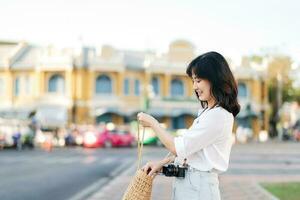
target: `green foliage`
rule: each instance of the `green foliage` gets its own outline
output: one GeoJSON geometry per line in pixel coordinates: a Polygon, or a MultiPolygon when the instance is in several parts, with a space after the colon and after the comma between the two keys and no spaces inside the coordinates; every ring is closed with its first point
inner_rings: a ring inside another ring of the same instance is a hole
{"type": "Polygon", "coordinates": [[[280,81],[283,88],[278,92],[282,92],[282,102],[295,100],[297,93],[292,87],[292,81],[289,75],[291,68],[292,61],[291,61],[290,57],[284,56],[274,56],[268,66],[268,76],[269,88],[268,86],[269,94],[269,101],[272,103],[274,111],[277,111],[276,100],[276,95],[277,91],[279,88],[280,81]]]}
{"type": "Polygon", "coordinates": [[[299,200],[300,194],[300,182],[291,182],[287,183],[274,183],[270,184],[265,183],[261,185],[271,193],[277,197],[282,200],[299,200]]]}

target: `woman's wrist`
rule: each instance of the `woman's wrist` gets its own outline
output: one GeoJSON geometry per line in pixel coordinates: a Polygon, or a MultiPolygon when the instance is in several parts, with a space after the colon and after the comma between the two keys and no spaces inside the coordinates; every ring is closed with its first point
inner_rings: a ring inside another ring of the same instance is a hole
{"type": "Polygon", "coordinates": [[[154,129],[158,126],[160,126],[159,122],[155,119],[153,117],[153,121],[151,125],[151,128],[154,129]]]}
{"type": "Polygon", "coordinates": [[[164,158],[161,163],[164,165],[172,162],[174,160],[170,157],[166,157],[168,158],[164,158]]]}

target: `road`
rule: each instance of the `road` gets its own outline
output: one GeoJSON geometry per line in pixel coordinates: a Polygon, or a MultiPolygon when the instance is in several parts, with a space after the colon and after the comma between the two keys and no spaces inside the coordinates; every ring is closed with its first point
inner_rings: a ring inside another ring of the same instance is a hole
{"type": "MultiPolygon", "coordinates": [[[[77,194],[89,187],[91,185],[96,184],[98,189],[105,184],[107,180],[111,179],[126,168],[134,164],[136,156],[136,150],[128,148],[108,149],[94,149],[72,148],[55,149],[50,153],[38,149],[32,150],[17,151],[13,150],[6,150],[0,151],[0,199],[5,200],[48,200],[52,199],[61,200],[78,198],[77,194]]],[[[89,193],[95,192],[90,189],[83,195],[89,195],[89,193]]],[[[83,198],[82,193],[79,197],[83,198]]]]}
{"type": "MultiPolygon", "coordinates": [[[[0,200],[46,200],[51,199],[62,200],[79,200],[86,199],[91,195],[99,191],[113,179],[117,178],[120,173],[129,168],[136,166],[136,149],[127,148],[103,149],[65,148],[61,148],[49,153],[38,149],[21,151],[7,150],[0,151],[0,200]]],[[[300,175],[300,156],[299,158],[300,147],[299,143],[275,143],[257,144],[236,145],[233,147],[229,170],[220,176],[221,180],[221,189],[224,199],[230,199],[232,196],[232,191],[248,194],[249,190],[241,187],[253,188],[245,183],[252,182],[287,181],[299,181],[300,175]]],[[[166,151],[161,148],[153,147],[144,147],[144,161],[148,160],[159,159],[166,155],[166,151]]],[[[111,200],[114,198],[115,188],[111,188],[113,191],[108,192],[111,200]]],[[[122,184],[128,184],[125,180],[120,179],[122,184]]],[[[115,199],[121,199],[117,195],[115,199]]]]}

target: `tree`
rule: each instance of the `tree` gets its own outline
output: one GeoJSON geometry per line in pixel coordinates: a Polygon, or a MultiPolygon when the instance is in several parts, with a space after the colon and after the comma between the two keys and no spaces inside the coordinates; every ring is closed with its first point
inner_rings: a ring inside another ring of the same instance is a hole
{"type": "Polygon", "coordinates": [[[276,126],[279,121],[279,117],[278,112],[281,106],[282,102],[290,101],[297,97],[294,92],[292,86],[292,81],[289,76],[291,68],[292,63],[291,58],[287,56],[278,55],[272,57],[270,62],[269,62],[267,70],[268,70],[268,80],[269,84],[268,88],[269,92],[269,102],[270,100],[272,111],[271,109],[270,123],[271,129],[270,136],[277,136],[276,126]]]}

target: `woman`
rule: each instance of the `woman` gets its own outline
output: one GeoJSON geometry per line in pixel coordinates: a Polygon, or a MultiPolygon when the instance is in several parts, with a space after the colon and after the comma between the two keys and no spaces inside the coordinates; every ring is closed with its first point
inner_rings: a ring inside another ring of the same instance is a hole
{"type": "Polygon", "coordinates": [[[139,121],[143,126],[152,128],[164,146],[175,156],[166,158],[160,161],[148,162],[143,168],[149,175],[154,177],[157,173],[161,171],[163,165],[173,162],[183,165],[185,161],[188,165],[184,178],[175,177],[173,188],[173,200],[199,200],[220,199],[218,174],[227,171],[232,142],[231,140],[234,117],[238,114],[240,107],[237,101],[237,86],[233,75],[224,57],[220,54],[216,52],[208,52],[194,59],[187,68],[186,73],[192,80],[195,93],[200,102],[202,108],[198,111],[198,116],[194,121],[192,125],[182,136],[174,137],[166,132],[156,119],[145,113],[139,113],[137,117],[139,121]]]}

